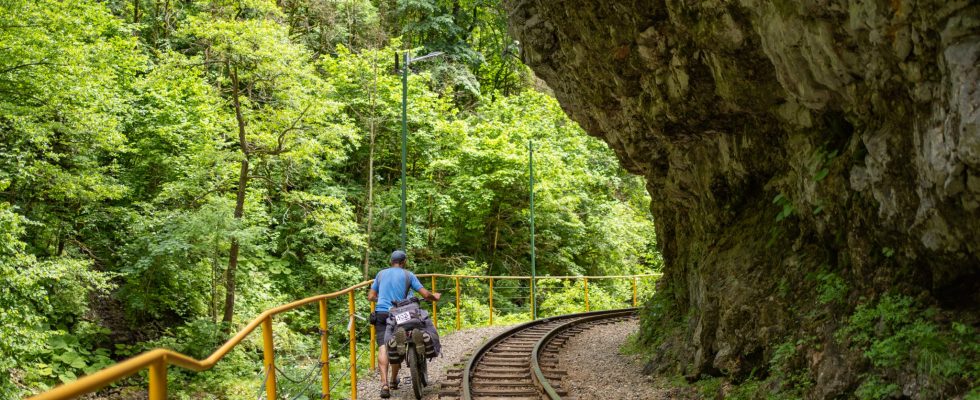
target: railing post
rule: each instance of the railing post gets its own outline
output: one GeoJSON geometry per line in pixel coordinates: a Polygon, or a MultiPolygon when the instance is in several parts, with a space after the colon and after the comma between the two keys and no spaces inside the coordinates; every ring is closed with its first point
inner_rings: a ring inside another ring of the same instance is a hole
{"type": "Polygon", "coordinates": [[[321,340],[321,355],[320,359],[321,365],[321,387],[322,399],[330,400],[330,387],[329,364],[329,340],[328,329],[327,306],[327,299],[320,299],[319,304],[320,330],[321,340]]]}
{"type": "Polygon", "coordinates": [[[633,307],[637,307],[637,277],[634,276],[632,279],[632,285],[633,301],[632,303],[633,307]]]}
{"type": "Polygon", "coordinates": [[[535,291],[535,283],[534,278],[529,278],[530,282],[530,288],[531,318],[532,320],[536,320],[536,309],[535,304],[536,306],[535,291]]]}
{"type": "MultiPolygon", "coordinates": [[[[354,291],[348,292],[349,308],[349,342],[350,356],[351,396],[351,400],[357,400],[357,372],[356,341],[355,316],[355,306],[354,291]]],[[[269,397],[269,399],[273,399],[275,397],[269,397]]]]}
{"type": "Polygon", "coordinates": [[[274,359],[274,349],[272,325],[271,315],[263,320],[262,324],[264,365],[266,370],[265,384],[267,399],[277,399],[276,377],[274,359]]]}
{"type": "Polygon", "coordinates": [[[584,293],[585,307],[585,311],[588,312],[590,311],[589,297],[589,293],[588,278],[583,278],[584,284],[584,293]]]}
{"type": "Polygon", "coordinates": [[[149,400],[166,400],[167,396],[167,365],[166,358],[164,357],[150,365],[149,370],[149,391],[148,389],[149,400]]]}
{"type": "Polygon", "coordinates": [[[461,320],[460,297],[460,285],[459,278],[457,277],[455,278],[456,312],[456,329],[457,331],[461,329],[461,320]]]}
{"type": "MultiPolygon", "coordinates": [[[[369,347],[370,368],[371,372],[376,370],[376,334],[376,329],[374,324],[370,324],[369,331],[370,329],[370,345],[369,347]]],[[[375,307],[375,302],[370,302],[370,310],[374,311],[375,307]]]]}
{"type": "Polygon", "coordinates": [[[491,276],[489,279],[489,325],[493,326],[493,312],[494,314],[493,305],[493,294],[494,280],[491,276]]]}
{"type": "MultiPolygon", "coordinates": [[[[437,306],[437,302],[431,302],[432,306],[432,317],[431,315],[433,321],[434,327],[438,329],[437,306]]],[[[432,292],[437,292],[436,285],[436,277],[432,275],[431,280],[431,288],[432,292]]]]}

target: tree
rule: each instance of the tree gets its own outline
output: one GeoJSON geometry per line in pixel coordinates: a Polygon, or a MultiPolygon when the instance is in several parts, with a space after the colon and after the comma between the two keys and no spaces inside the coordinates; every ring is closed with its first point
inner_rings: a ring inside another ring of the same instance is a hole
{"type": "MultiPolygon", "coordinates": [[[[328,89],[315,73],[306,50],[290,41],[286,30],[271,18],[279,14],[274,2],[253,1],[234,6],[215,1],[209,5],[210,14],[189,17],[187,28],[179,32],[197,45],[192,48],[196,58],[208,68],[208,79],[216,86],[227,101],[234,116],[240,165],[235,192],[234,219],[241,221],[245,212],[246,198],[250,191],[250,182],[254,179],[262,180],[271,189],[289,193],[291,174],[303,167],[299,164],[320,156],[336,156],[343,139],[352,139],[344,127],[336,128],[330,118],[336,106],[322,99],[321,94],[328,89]]],[[[234,314],[237,272],[241,246],[239,237],[232,235],[229,253],[225,287],[226,296],[222,321],[231,324],[234,314]]]]}

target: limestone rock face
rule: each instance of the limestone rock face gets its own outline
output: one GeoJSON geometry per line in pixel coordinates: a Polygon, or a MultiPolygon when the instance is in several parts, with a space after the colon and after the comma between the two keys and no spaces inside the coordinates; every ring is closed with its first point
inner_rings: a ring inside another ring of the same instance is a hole
{"type": "Polygon", "coordinates": [[[525,62],[549,85],[567,113],[593,135],[606,140],[629,170],[646,177],[666,268],[662,289],[672,294],[680,309],[683,338],[662,344],[677,357],[662,360],[654,367],[688,374],[746,374],[771,356],[772,346],[790,334],[807,329],[825,343],[823,352],[808,358],[816,380],[815,397],[830,397],[853,389],[854,358],[831,339],[841,316],[830,316],[825,324],[804,324],[801,317],[816,310],[812,273],[832,270],[849,281],[848,304],[898,287],[924,292],[943,307],[976,307],[980,264],[980,3],[968,0],[804,0],[800,1],[762,0],[505,0],[512,32],[520,42],[525,62]]]}

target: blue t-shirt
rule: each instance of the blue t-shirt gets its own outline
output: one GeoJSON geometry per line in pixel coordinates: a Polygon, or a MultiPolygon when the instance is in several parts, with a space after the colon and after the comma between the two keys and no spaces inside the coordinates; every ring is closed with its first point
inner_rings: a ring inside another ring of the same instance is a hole
{"type": "MultiPolygon", "coordinates": [[[[380,270],[370,288],[378,293],[378,299],[375,308],[375,312],[387,312],[391,307],[393,301],[402,300],[406,299],[406,270],[398,267],[392,267],[380,270]]],[[[409,271],[408,273],[410,285],[412,290],[417,291],[423,288],[423,286],[415,275],[409,271]]]]}

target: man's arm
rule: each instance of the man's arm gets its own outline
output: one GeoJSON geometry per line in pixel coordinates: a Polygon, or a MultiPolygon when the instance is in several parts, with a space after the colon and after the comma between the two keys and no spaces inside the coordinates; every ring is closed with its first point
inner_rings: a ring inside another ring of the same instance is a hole
{"type": "Polygon", "coordinates": [[[423,298],[430,301],[438,301],[441,297],[441,293],[435,292],[430,292],[426,289],[424,287],[419,289],[418,288],[417,292],[422,295],[423,298]]]}
{"type": "Polygon", "coordinates": [[[373,302],[377,302],[378,298],[378,292],[374,289],[370,289],[367,297],[368,301],[373,302]]]}
{"type": "Polygon", "coordinates": [[[424,299],[431,301],[438,301],[441,297],[441,293],[435,292],[436,293],[430,292],[426,289],[423,286],[415,274],[411,274],[411,278],[410,285],[413,290],[422,295],[424,299]]]}

